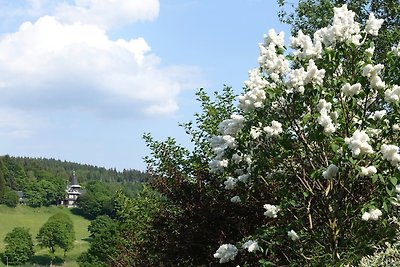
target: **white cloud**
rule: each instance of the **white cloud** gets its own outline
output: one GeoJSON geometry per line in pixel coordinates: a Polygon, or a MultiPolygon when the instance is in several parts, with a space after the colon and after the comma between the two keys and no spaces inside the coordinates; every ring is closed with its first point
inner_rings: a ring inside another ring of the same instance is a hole
{"type": "MultiPolygon", "coordinates": [[[[159,64],[160,59],[150,52],[150,47],[143,38],[127,40],[122,39],[114,41],[109,38],[105,30],[95,25],[84,24],[79,22],[73,23],[60,22],[55,16],[43,16],[33,23],[29,22],[23,23],[16,33],[4,35],[0,40],[0,106],[10,106],[24,110],[82,109],[112,116],[131,116],[139,114],[166,115],[173,113],[178,109],[177,99],[181,91],[187,88],[194,89],[199,86],[199,69],[182,66],[173,66],[162,69],[159,64]]],[[[78,1],[82,7],[86,3],[97,3],[97,1],[78,1]]]]}
{"type": "Polygon", "coordinates": [[[134,23],[138,21],[154,20],[158,16],[159,10],[159,0],[75,0],[73,5],[65,3],[59,5],[55,11],[55,16],[59,18],[63,21],[71,23],[75,22],[79,22],[87,24],[93,24],[107,28],[112,28],[110,27],[134,23]]]}

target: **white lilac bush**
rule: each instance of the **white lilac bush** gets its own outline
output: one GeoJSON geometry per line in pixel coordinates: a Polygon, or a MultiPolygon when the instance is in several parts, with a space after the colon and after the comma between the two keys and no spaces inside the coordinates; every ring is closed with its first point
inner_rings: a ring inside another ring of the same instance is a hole
{"type": "Polygon", "coordinates": [[[245,83],[245,92],[238,97],[238,109],[230,118],[219,124],[219,133],[209,141],[215,156],[209,163],[210,172],[221,178],[228,199],[237,205],[242,205],[254,197],[252,193],[261,187],[266,188],[271,199],[259,198],[259,208],[265,211],[265,222],[254,234],[237,241],[243,251],[230,244],[222,244],[214,255],[222,263],[236,260],[248,250],[258,256],[260,264],[295,265],[300,266],[322,264],[328,262],[350,262],[370,252],[372,245],[389,240],[393,231],[387,222],[389,215],[395,211],[400,185],[400,154],[399,150],[400,132],[400,96],[399,45],[389,50],[387,65],[373,62],[374,42],[384,21],[371,14],[363,26],[357,22],[354,13],[344,5],[335,9],[332,24],[315,32],[313,36],[308,36],[299,31],[297,36],[291,37],[289,49],[285,45],[283,32],[269,31],[260,45],[259,67],[249,71],[249,78],[245,83]]]}

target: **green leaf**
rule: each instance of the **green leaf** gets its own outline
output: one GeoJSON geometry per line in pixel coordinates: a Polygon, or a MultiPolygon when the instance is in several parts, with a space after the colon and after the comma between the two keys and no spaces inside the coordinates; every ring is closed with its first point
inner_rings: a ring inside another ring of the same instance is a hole
{"type": "Polygon", "coordinates": [[[383,210],[386,212],[388,212],[388,207],[386,202],[384,202],[383,205],[383,210]]]}
{"type": "Polygon", "coordinates": [[[264,259],[260,259],[262,260],[259,260],[259,264],[260,262],[261,266],[266,266],[264,267],[271,266],[277,266],[272,262],[268,261],[264,259]]]}
{"type": "Polygon", "coordinates": [[[392,184],[392,185],[396,186],[397,184],[397,178],[393,176],[392,175],[389,179],[392,184]]]}
{"type": "Polygon", "coordinates": [[[386,185],[386,191],[388,195],[392,195],[393,193],[393,189],[389,189],[386,185]]]}

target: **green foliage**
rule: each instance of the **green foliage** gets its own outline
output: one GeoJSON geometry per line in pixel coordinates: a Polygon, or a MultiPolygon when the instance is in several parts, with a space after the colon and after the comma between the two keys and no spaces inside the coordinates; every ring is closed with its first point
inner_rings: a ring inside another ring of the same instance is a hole
{"type": "Polygon", "coordinates": [[[4,176],[1,170],[1,165],[2,167],[1,161],[0,159],[0,203],[4,203],[3,202],[4,195],[6,191],[6,182],[4,178],[4,176]]]}
{"type": "Polygon", "coordinates": [[[113,198],[116,191],[118,187],[111,185],[98,181],[91,181],[86,186],[86,192],[78,197],[76,204],[81,213],[89,219],[93,219],[100,215],[106,214],[111,216],[113,212],[113,198]]]}
{"type": "Polygon", "coordinates": [[[3,199],[3,203],[8,206],[11,207],[16,207],[18,205],[19,201],[19,197],[17,193],[13,190],[8,189],[5,193],[3,199]]]}
{"type": "Polygon", "coordinates": [[[88,252],[81,255],[78,261],[80,266],[110,266],[110,263],[122,253],[121,246],[125,243],[120,234],[118,223],[111,220],[107,223],[103,229],[93,235],[88,252]]]}
{"type": "Polygon", "coordinates": [[[6,245],[4,255],[8,260],[8,264],[15,265],[20,265],[25,263],[29,261],[34,254],[32,237],[28,229],[20,227],[16,227],[10,232],[6,235],[5,239],[6,245]]]}
{"type": "Polygon", "coordinates": [[[396,238],[395,242],[393,243],[386,242],[384,247],[380,246],[376,247],[373,255],[364,256],[361,260],[358,266],[361,267],[396,267],[400,266],[400,236],[399,227],[400,225],[396,217],[394,217],[391,222],[391,223],[396,225],[397,229],[396,238]]]}
{"type": "MultiPolygon", "coordinates": [[[[236,109],[233,104],[235,96],[231,87],[225,86],[222,91],[222,93],[214,92],[214,100],[207,94],[204,89],[199,89],[196,93],[197,99],[200,103],[202,112],[195,114],[195,121],[180,124],[191,138],[191,141],[194,145],[193,152],[177,144],[176,140],[170,137],[164,142],[157,141],[152,138],[151,134],[147,133],[143,137],[147,145],[151,152],[151,156],[147,156],[143,159],[147,165],[148,173],[154,177],[169,177],[178,173],[182,174],[182,177],[197,176],[199,172],[203,172],[207,169],[208,159],[212,153],[210,148],[209,139],[218,132],[218,123],[229,117],[236,109]]],[[[173,179],[167,180],[173,182],[173,179]]]]}
{"type": "Polygon", "coordinates": [[[90,237],[93,238],[97,235],[101,233],[104,229],[107,229],[112,223],[113,225],[113,220],[107,215],[99,215],[101,216],[97,216],[90,224],[88,228],[88,229],[90,233],[90,237]]]}
{"type": "Polygon", "coordinates": [[[134,198],[129,198],[120,192],[115,199],[115,218],[113,219],[107,216],[99,216],[93,221],[89,227],[92,238],[88,252],[81,256],[79,262],[80,266],[157,266],[159,263],[159,247],[155,246],[153,240],[156,238],[157,232],[154,226],[154,220],[160,212],[162,207],[166,205],[165,200],[158,194],[146,187],[134,198]]]}
{"type": "Polygon", "coordinates": [[[33,207],[47,206],[59,204],[65,197],[66,194],[65,189],[66,181],[59,177],[50,177],[52,178],[47,177],[42,179],[38,181],[25,181],[24,193],[27,200],[27,204],[33,207]]]}
{"type": "Polygon", "coordinates": [[[73,228],[73,223],[69,216],[63,213],[58,213],[49,218],[47,222],[41,227],[37,236],[37,239],[40,246],[43,247],[49,248],[49,249],[53,256],[57,247],[63,249],[65,253],[73,248],[73,243],[75,240],[75,234],[73,228]]]}
{"type": "MultiPolygon", "coordinates": [[[[202,113],[195,114],[195,122],[181,124],[191,137],[194,147],[192,152],[177,145],[171,138],[164,142],[155,141],[148,136],[144,136],[152,155],[146,158],[150,173],[154,176],[151,186],[167,198],[170,203],[170,208],[162,208],[153,221],[153,234],[152,242],[153,246],[160,247],[159,251],[149,252],[167,266],[212,266],[215,262],[211,255],[221,242],[221,237],[245,236],[251,234],[257,227],[263,224],[263,213],[257,206],[255,198],[245,204],[239,206],[231,202],[221,184],[221,179],[209,173],[208,163],[213,155],[209,141],[211,137],[217,134],[220,122],[228,118],[238,110],[234,106],[235,95],[230,87],[225,87],[221,93],[215,92],[213,101],[201,88],[196,94],[202,108],[202,113]],[[185,151],[183,154],[178,151],[185,151]]],[[[258,188],[256,193],[262,195],[267,192],[267,188],[258,188]]]]}

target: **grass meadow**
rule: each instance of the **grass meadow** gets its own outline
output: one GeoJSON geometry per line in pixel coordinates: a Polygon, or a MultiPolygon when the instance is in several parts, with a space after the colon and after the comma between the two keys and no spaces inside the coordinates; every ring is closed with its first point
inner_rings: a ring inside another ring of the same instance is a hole
{"type": "MultiPolygon", "coordinates": [[[[67,253],[65,260],[63,251],[59,248],[56,252],[56,259],[53,263],[53,265],[66,267],[77,267],[78,265],[76,261],[81,253],[87,251],[89,245],[88,241],[89,233],[87,229],[90,222],[83,217],[73,214],[69,208],[54,206],[49,207],[33,208],[24,205],[20,205],[15,208],[10,208],[4,205],[0,205],[0,256],[3,260],[2,254],[4,251],[5,246],[4,239],[7,233],[11,231],[15,227],[23,227],[28,228],[33,238],[35,246],[35,255],[32,260],[32,262],[23,266],[23,267],[34,266],[38,267],[43,266],[49,266],[50,258],[50,253],[48,249],[43,249],[36,245],[36,236],[43,224],[47,221],[49,217],[57,213],[62,212],[68,214],[71,218],[74,224],[75,235],[76,239],[73,249],[67,253]]],[[[6,266],[5,262],[0,262],[0,267],[6,266]]]]}

